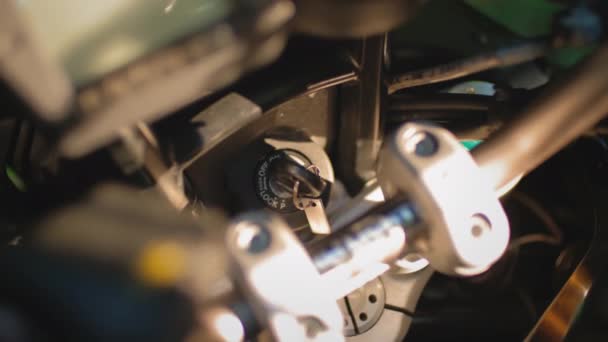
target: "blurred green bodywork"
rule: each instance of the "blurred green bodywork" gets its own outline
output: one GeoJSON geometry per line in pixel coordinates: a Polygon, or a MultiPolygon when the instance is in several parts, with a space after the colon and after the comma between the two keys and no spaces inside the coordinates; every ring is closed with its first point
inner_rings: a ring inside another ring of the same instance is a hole
{"type": "MultiPolygon", "coordinates": [[[[552,30],[554,16],[566,8],[565,6],[549,0],[464,0],[468,5],[512,32],[524,38],[535,38],[549,35],[552,30]]],[[[559,49],[548,58],[549,62],[557,66],[564,67],[568,67],[574,65],[593,50],[592,46],[581,48],[567,48],[559,49]]]]}

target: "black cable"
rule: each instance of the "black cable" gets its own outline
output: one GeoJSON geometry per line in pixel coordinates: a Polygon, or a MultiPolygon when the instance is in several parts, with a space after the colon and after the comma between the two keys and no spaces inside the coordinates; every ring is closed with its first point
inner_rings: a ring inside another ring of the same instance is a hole
{"type": "Polygon", "coordinates": [[[545,55],[548,50],[548,45],[544,43],[532,42],[527,42],[485,53],[475,56],[437,66],[396,75],[387,78],[387,90],[390,95],[400,90],[413,87],[435,83],[451,80],[499,67],[504,67],[518,64],[536,59],[545,55]]]}
{"type": "Polygon", "coordinates": [[[390,97],[388,107],[389,112],[398,111],[488,111],[495,103],[495,98],[491,96],[464,94],[440,93],[432,94],[421,94],[414,96],[407,94],[397,94],[390,97]]]}
{"type": "Polygon", "coordinates": [[[390,97],[386,117],[386,124],[399,124],[405,121],[415,120],[424,121],[431,121],[440,124],[448,124],[456,122],[478,125],[484,123],[488,118],[488,114],[492,109],[496,102],[494,97],[490,96],[463,94],[439,93],[412,96],[408,94],[398,94],[390,97]]]}
{"type": "Polygon", "coordinates": [[[407,309],[392,305],[388,304],[385,304],[384,307],[385,310],[393,311],[401,313],[409,317],[414,317],[414,312],[407,310],[407,309]]]}

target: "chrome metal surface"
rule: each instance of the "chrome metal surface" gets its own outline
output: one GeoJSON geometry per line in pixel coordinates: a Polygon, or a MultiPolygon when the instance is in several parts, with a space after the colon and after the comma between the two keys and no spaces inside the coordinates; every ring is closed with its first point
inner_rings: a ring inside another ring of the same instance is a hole
{"type": "Polygon", "coordinates": [[[356,221],[356,219],[363,217],[367,213],[375,207],[384,202],[385,198],[381,188],[377,182],[377,179],[374,178],[367,184],[361,192],[351,199],[345,200],[348,201],[328,214],[330,215],[331,229],[335,232],[356,221]]]}
{"type": "Polygon", "coordinates": [[[322,274],[324,280],[331,284],[334,298],[340,298],[360,287],[387,271],[390,263],[399,257],[406,243],[406,234],[404,228],[413,225],[416,221],[416,216],[412,208],[407,205],[402,205],[382,217],[370,217],[319,242],[311,247],[310,253],[317,268],[322,274]]]}

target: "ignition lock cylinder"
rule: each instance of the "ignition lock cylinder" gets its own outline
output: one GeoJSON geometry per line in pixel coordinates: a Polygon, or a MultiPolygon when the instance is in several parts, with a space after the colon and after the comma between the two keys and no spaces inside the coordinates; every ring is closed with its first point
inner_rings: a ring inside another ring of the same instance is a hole
{"type": "Polygon", "coordinates": [[[324,208],[328,205],[334,177],[334,171],[330,160],[323,148],[312,140],[305,132],[291,127],[281,127],[267,132],[250,144],[239,156],[229,171],[229,186],[238,202],[245,209],[264,209],[281,215],[293,229],[299,230],[308,226],[316,234],[328,234],[330,229],[324,208]]]}

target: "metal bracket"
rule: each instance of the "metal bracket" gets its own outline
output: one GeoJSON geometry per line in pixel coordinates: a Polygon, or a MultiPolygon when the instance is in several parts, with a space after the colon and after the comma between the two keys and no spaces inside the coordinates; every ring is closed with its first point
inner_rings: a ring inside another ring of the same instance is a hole
{"type": "Polygon", "coordinates": [[[509,237],[509,226],[507,218],[495,192],[493,184],[484,183],[485,178],[471,156],[453,135],[443,128],[424,124],[409,123],[402,126],[392,138],[388,139],[382,152],[379,167],[379,179],[385,193],[389,196],[404,192],[415,203],[420,216],[427,227],[418,231],[408,232],[408,248],[428,259],[432,267],[443,273],[466,276],[478,274],[486,270],[501,257],[508,243],[509,237]]]}
{"type": "Polygon", "coordinates": [[[275,339],[279,341],[340,341],[344,339],[342,334],[343,320],[336,298],[332,298],[328,285],[321,277],[306,251],[286,224],[278,218],[264,213],[251,213],[240,216],[228,230],[226,245],[232,260],[233,270],[248,300],[252,305],[258,319],[269,328],[275,339]]]}

